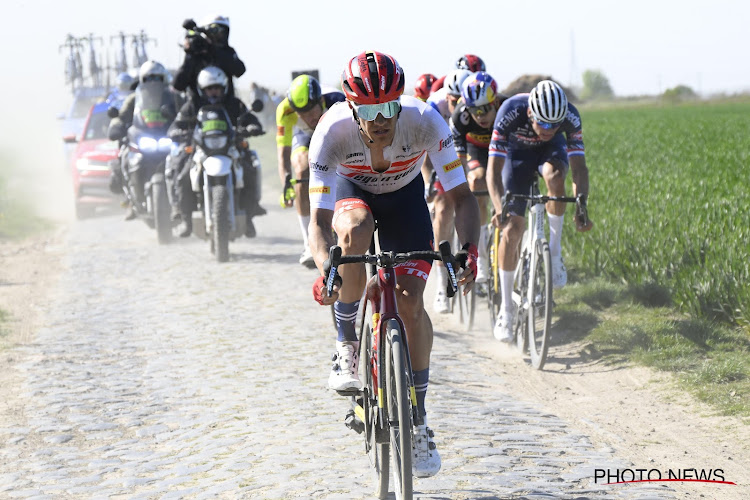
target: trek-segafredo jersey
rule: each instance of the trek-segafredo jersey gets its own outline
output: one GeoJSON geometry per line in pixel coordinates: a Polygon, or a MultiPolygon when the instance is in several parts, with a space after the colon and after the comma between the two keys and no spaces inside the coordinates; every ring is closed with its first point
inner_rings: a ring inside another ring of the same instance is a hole
{"type": "MultiPolygon", "coordinates": [[[[503,102],[496,117],[488,155],[506,157],[509,149],[529,149],[545,144],[535,133],[532,126],[531,120],[528,116],[528,94],[517,94],[503,102]]],[[[580,114],[573,104],[568,103],[568,112],[557,134],[564,134],[566,138],[568,156],[584,155],[584,147],[580,114]]]]}
{"type": "Polygon", "coordinates": [[[336,201],[336,176],[345,178],[365,191],[376,194],[395,192],[410,183],[420,172],[420,166],[425,155],[429,155],[438,177],[446,191],[466,182],[465,175],[454,149],[450,130],[442,117],[429,105],[411,96],[402,96],[400,100],[402,107],[396,126],[393,142],[383,152],[385,159],[391,162],[390,168],[381,173],[373,171],[370,152],[361,136],[351,110],[346,102],[334,104],[317,125],[309,149],[310,176],[309,191],[311,207],[334,210],[336,201]]]}

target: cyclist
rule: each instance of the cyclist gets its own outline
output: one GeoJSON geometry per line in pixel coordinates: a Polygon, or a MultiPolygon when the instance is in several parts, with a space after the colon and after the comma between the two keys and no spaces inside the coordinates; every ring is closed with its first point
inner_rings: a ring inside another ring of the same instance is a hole
{"type": "MultiPolygon", "coordinates": [[[[454,147],[467,174],[467,180],[472,191],[487,191],[485,177],[489,145],[494,121],[498,108],[506,98],[497,92],[497,83],[488,73],[481,71],[467,76],[461,84],[461,98],[450,119],[454,147]]],[[[480,214],[480,237],[478,267],[476,281],[481,284],[488,279],[488,264],[486,252],[486,230],[487,198],[481,195],[478,199],[480,214]]],[[[450,220],[453,210],[449,200],[444,199],[440,221],[441,237],[448,236],[452,233],[452,221],[450,220]]],[[[439,312],[449,311],[448,298],[443,289],[439,288],[435,296],[434,309],[439,312]]],[[[444,280],[444,266],[436,265],[437,279],[444,280]]]]}
{"type": "MultiPolygon", "coordinates": [[[[483,61],[480,57],[472,54],[467,54],[458,58],[455,64],[455,69],[465,69],[472,72],[486,71],[485,63],[483,61]]],[[[445,76],[441,77],[434,81],[430,92],[435,92],[444,87],[444,82],[447,76],[446,74],[445,76]]]]}
{"type": "Polygon", "coordinates": [[[189,95],[194,98],[198,98],[197,79],[199,72],[207,66],[217,66],[228,76],[227,92],[228,96],[234,97],[234,87],[232,77],[240,77],[245,73],[246,69],[244,64],[239,58],[234,48],[228,44],[230,26],[229,17],[218,15],[210,17],[204,21],[201,27],[205,36],[200,33],[191,32],[186,38],[183,45],[185,56],[183,63],[178,69],[175,75],[173,86],[176,90],[181,91],[189,90],[189,95]]]}
{"type": "MultiPolygon", "coordinates": [[[[529,193],[534,171],[541,173],[550,196],[565,196],[565,179],[570,159],[574,194],[581,197],[584,204],[589,190],[588,170],[585,164],[580,115],[575,107],[569,103],[563,89],[553,81],[543,80],[528,94],[518,94],[506,100],[498,111],[490,146],[487,183],[496,214],[492,221],[495,226],[503,228],[499,249],[501,276],[502,307],[493,329],[494,336],[499,340],[509,342],[513,340],[512,328],[514,313],[511,295],[520,241],[525,228],[526,202],[510,202],[508,221],[501,221],[502,199],[505,192],[524,194],[529,193]]],[[[565,203],[549,202],[546,206],[550,231],[550,248],[553,288],[560,288],[567,283],[567,274],[561,255],[561,240],[565,203]]],[[[583,224],[576,219],[577,231],[589,231],[594,224],[588,219],[583,224]]]]}
{"type": "MultiPolygon", "coordinates": [[[[199,72],[197,82],[199,99],[189,98],[179,111],[167,134],[176,143],[190,143],[197,121],[198,110],[203,106],[210,104],[221,104],[226,111],[234,127],[243,126],[249,136],[256,136],[264,133],[261,123],[240,99],[228,95],[228,77],[219,67],[209,66],[199,72]]],[[[185,148],[179,148],[179,156],[169,158],[170,169],[174,171],[167,176],[174,199],[174,205],[183,223],[179,233],[180,237],[188,237],[192,232],[192,213],[195,209],[196,203],[195,194],[192,190],[189,173],[191,163],[189,160],[190,154],[185,152],[185,148]]],[[[245,235],[250,238],[257,236],[252,217],[266,212],[259,208],[255,187],[257,180],[257,171],[253,164],[252,153],[246,148],[238,147],[239,159],[243,167],[243,176],[244,186],[240,198],[240,205],[245,209],[246,217],[245,235]]]]}
{"type": "Polygon", "coordinates": [[[432,92],[431,88],[433,84],[437,79],[435,75],[428,73],[418,76],[414,89],[414,96],[423,101],[426,101],[432,92]]]}
{"type": "Polygon", "coordinates": [[[310,221],[310,203],[306,183],[309,179],[308,150],[312,135],[321,117],[334,103],[345,100],[344,93],[334,90],[323,93],[319,82],[312,76],[304,74],[295,78],[288,90],[285,99],[276,107],[276,116],[277,134],[276,138],[279,175],[284,188],[283,201],[286,208],[295,204],[303,239],[304,249],[299,262],[307,267],[314,268],[315,266],[308,241],[308,228],[310,221]],[[293,175],[295,180],[293,197],[288,188],[293,175]]]}
{"type": "MultiPolygon", "coordinates": [[[[475,276],[478,232],[478,208],[450,142],[450,130],[440,116],[428,105],[411,96],[404,96],[404,73],[394,58],[383,53],[367,51],[351,58],[342,76],[342,86],[348,102],[335,104],[322,119],[313,137],[310,148],[310,194],[311,208],[310,241],[315,261],[322,274],[313,285],[314,298],[323,305],[334,305],[339,335],[328,386],[336,390],[358,389],[362,387],[357,372],[359,347],[354,326],[358,303],[365,285],[366,275],[363,265],[340,266],[341,282],[336,286],[332,298],[325,294],[324,283],[329,246],[334,244],[332,226],[336,231],[344,255],[366,253],[377,222],[381,251],[430,250],[433,238],[428,209],[423,195],[424,187],[419,168],[420,159],[426,152],[431,157],[444,188],[456,206],[456,227],[468,255],[467,269],[459,276],[461,284],[470,284],[475,276]]],[[[395,270],[399,278],[397,292],[398,309],[404,323],[410,349],[419,414],[425,416],[424,402],[429,378],[429,364],[433,338],[432,325],[423,305],[423,294],[431,265],[424,260],[400,264],[395,270]]],[[[440,457],[425,421],[415,426],[414,474],[418,477],[432,476],[440,469],[440,457]]]]}

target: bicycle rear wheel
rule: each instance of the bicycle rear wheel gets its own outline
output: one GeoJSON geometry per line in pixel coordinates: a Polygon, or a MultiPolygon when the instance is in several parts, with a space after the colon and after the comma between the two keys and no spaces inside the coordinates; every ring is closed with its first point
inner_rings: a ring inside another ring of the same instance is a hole
{"type": "Polygon", "coordinates": [[[412,413],[409,383],[409,378],[407,373],[408,365],[406,358],[406,346],[402,337],[403,333],[398,322],[390,319],[386,326],[387,335],[386,350],[386,392],[394,486],[397,499],[410,500],[413,494],[412,449],[412,413]]]}
{"type": "Polygon", "coordinates": [[[551,322],[552,292],[552,284],[550,254],[549,245],[545,240],[538,240],[531,256],[531,267],[529,277],[529,316],[528,320],[529,336],[529,350],[532,366],[537,369],[542,369],[545,363],[548,351],[551,322]]]}

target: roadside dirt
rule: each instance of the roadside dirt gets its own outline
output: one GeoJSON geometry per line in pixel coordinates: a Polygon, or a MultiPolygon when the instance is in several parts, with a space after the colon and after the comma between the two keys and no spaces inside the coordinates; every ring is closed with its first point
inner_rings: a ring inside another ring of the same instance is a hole
{"type": "MultiPolygon", "coordinates": [[[[572,344],[554,349],[544,371],[533,370],[513,346],[500,345],[483,332],[457,336],[472,351],[498,360],[495,368],[509,384],[500,389],[522,399],[536,402],[549,411],[565,419],[591,437],[596,448],[611,447],[632,461],[633,469],[658,469],[666,478],[667,470],[702,469],[722,469],[724,480],[738,483],[737,487],[697,483],[668,483],[683,498],[747,498],[750,493],[750,426],[738,419],[713,415],[711,409],[678,390],[669,375],[633,366],[611,366],[600,360],[591,360],[582,354],[584,345],[572,344]]],[[[42,326],[46,299],[65,267],[64,243],[66,232],[64,223],[56,231],[17,243],[0,242],[0,305],[9,315],[4,324],[4,334],[0,338],[0,414],[12,417],[22,410],[22,402],[17,399],[19,381],[14,378],[15,345],[33,343],[35,331],[42,326]]]]}

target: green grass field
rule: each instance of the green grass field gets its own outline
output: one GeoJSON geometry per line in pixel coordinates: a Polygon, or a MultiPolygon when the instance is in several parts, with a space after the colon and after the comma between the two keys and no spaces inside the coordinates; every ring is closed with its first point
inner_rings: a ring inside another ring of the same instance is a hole
{"type": "Polygon", "coordinates": [[[568,228],[563,244],[572,284],[556,294],[558,327],[575,333],[572,340],[586,340],[588,355],[607,356],[609,361],[627,360],[674,373],[681,386],[723,413],[750,416],[750,232],[750,168],[750,102],[696,104],[671,107],[633,107],[583,111],[587,161],[591,180],[590,214],[596,225],[592,232],[581,235],[568,228]]]}
{"type": "Polygon", "coordinates": [[[597,228],[586,237],[565,237],[566,253],[583,273],[592,276],[600,275],[632,285],[648,285],[663,291],[660,296],[665,297],[681,310],[697,317],[705,317],[750,326],[750,178],[750,102],[651,108],[590,110],[583,113],[587,160],[591,179],[590,211],[597,228]]]}

